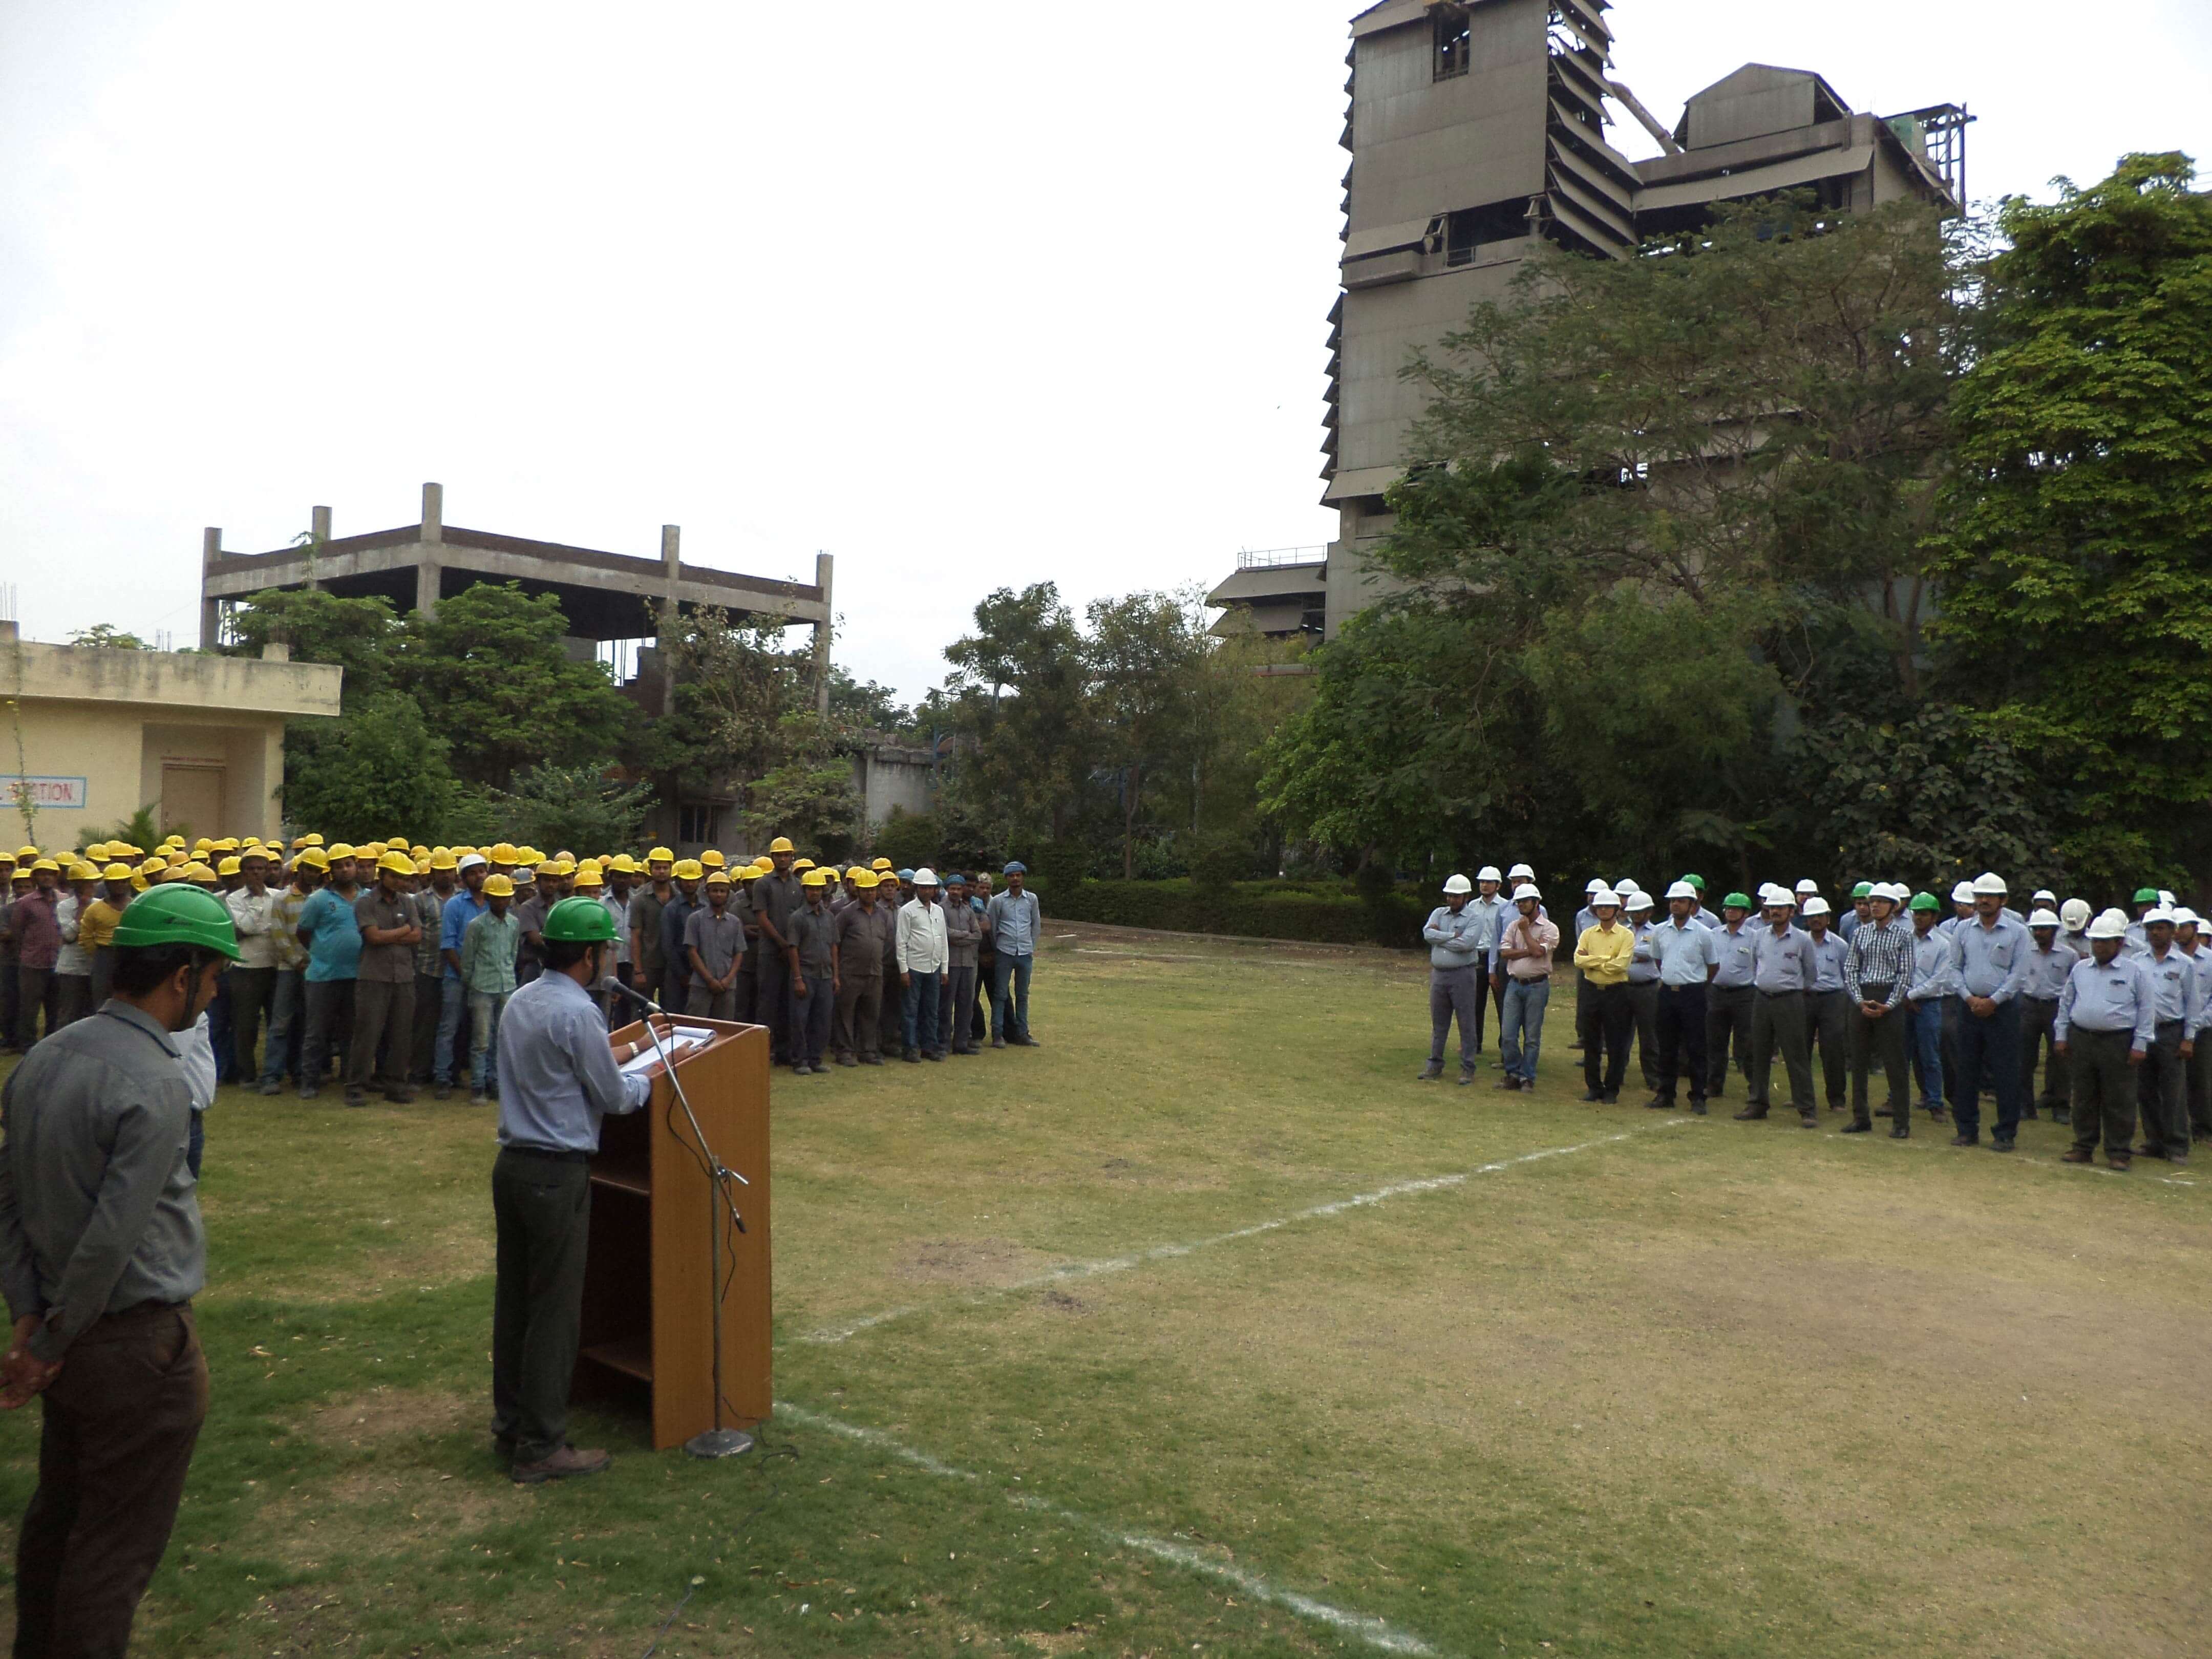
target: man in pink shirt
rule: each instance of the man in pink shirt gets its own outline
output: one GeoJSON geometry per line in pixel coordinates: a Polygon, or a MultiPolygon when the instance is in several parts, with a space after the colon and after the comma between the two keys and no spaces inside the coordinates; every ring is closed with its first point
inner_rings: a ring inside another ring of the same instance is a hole
{"type": "Polygon", "coordinates": [[[1517,915],[1505,926],[1497,953],[1506,982],[1501,1024],[1501,1055],[1505,1076],[1493,1086],[1515,1092],[1534,1087],[1543,1020],[1548,1000],[1553,960],[1560,941],[1559,929],[1543,914],[1539,889],[1525,882],[1514,890],[1517,915]]]}

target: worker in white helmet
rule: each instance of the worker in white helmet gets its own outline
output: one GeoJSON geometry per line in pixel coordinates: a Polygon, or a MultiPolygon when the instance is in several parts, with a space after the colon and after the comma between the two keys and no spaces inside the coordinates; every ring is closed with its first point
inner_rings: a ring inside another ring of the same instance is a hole
{"type": "Polygon", "coordinates": [[[2116,908],[2099,914],[2087,930],[2094,955],[2076,963],[2069,977],[2055,1023],[2056,1050],[2069,1058],[2073,1086],[2072,1144],[2062,1161],[2077,1164],[2091,1164],[2100,1139],[2112,1169],[2130,1168],[2137,1107],[2133,1068],[2140,1066],[2154,1039],[2155,999],[2139,958],[2124,954],[2129,918],[2116,908]]]}
{"type": "Polygon", "coordinates": [[[2050,908],[2038,908],[2030,914],[2027,925],[2032,939],[2021,993],[2022,1012],[2020,1081],[2023,1119],[2047,1115],[2057,1123],[2069,1121],[2069,1082],[2066,1059],[2055,1048],[2055,1024],[2058,1002],[2074,966],[2081,958],[2060,941],[2061,917],[2050,908]],[[2041,1093],[2033,1091],[2039,1053],[2046,1049],[2041,1093]]]}
{"type": "Polygon", "coordinates": [[[1475,877],[1475,894],[1467,907],[1479,917],[1479,942],[1484,954],[1483,994],[1475,1008],[1475,1052],[1479,1056],[1485,1050],[1486,1019],[1494,1002],[1502,1014],[1502,987],[1495,987],[1488,982],[1495,969],[1495,953],[1499,936],[1515,913],[1510,902],[1501,894],[1504,879],[1497,866],[1485,864],[1475,877]]]}
{"type": "Polygon", "coordinates": [[[1422,933],[1431,950],[1430,1002],[1432,1030],[1431,1053],[1419,1080],[1432,1080],[1443,1075],[1444,1048],[1455,1016],[1460,1027],[1460,1085],[1472,1085],[1476,1070],[1475,1021],[1487,993],[1483,976],[1487,953],[1483,942],[1483,918],[1472,909],[1473,884],[1464,874],[1454,873],[1443,884],[1444,903],[1431,912],[1422,933]]]}

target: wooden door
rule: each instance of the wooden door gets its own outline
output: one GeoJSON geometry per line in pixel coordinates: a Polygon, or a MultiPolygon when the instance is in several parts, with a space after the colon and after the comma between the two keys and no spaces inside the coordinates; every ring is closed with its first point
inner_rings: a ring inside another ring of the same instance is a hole
{"type": "Polygon", "coordinates": [[[219,839],[224,833],[222,820],[226,773],[222,766],[183,763],[165,763],[162,770],[162,792],[159,816],[164,834],[175,832],[219,839]]]}

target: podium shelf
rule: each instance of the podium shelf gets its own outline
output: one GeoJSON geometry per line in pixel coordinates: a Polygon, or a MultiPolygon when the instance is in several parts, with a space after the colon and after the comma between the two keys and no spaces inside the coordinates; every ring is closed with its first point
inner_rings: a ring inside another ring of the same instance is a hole
{"type": "Polygon", "coordinates": [[[651,1167],[648,1160],[624,1158],[610,1160],[603,1158],[593,1163],[590,1168],[589,1180],[592,1185],[649,1198],[652,1193],[651,1167]]]}
{"type": "Polygon", "coordinates": [[[634,1335],[584,1348],[580,1357],[649,1384],[654,1378],[649,1334],[641,1332],[634,1335]]]}

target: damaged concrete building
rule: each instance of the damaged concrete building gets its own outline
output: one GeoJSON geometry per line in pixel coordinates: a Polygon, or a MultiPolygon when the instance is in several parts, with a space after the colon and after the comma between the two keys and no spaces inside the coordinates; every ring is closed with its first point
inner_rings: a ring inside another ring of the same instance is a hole
{"type": "Polygon", "coordinates": [[[1352,19],[1348,67],[1341,293],[1330,316],[1323,502],[1339,513],[1339,536],[1324,549],[1241,556],[1239,568],[1213,590],[1209,602],[1228,610],[1222,624],[1280,636],[1330,635],[1384,589],[1366,554],[1391,524],[1382,493],[1402,469],[1407,432],[1423,409],[1425,392],[1399,375],[1413,351],[1435,346],[1479,301],[1500,300],[1541,240],[1594,258],[1630,258],[1645,240],[1696,228],[1723,201],[1808,189],[1824,207],[1848,211],[1913,197],[1955,212],[1965,206],[1965,107],[1949,103],[1885,117],[1854,111],[1820,74],[1748,64],[1692,96],[1674,127],[1666,128],[1612,75],[1608,0],[1382,0],[1352,19]],[[1606,139],[1617,108],[1646,131],[1662,153],[1632,161],[1606,139]]]}

